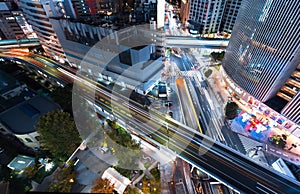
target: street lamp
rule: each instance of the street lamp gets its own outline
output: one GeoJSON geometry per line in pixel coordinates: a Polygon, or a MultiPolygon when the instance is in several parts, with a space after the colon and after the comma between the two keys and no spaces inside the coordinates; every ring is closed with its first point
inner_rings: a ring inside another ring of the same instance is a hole
{"type": "Polygon", "coordinates": [[[290,148],[287,150],[291,150],[292,148],[296,148],[298,146],[294,144],[292,144],[290,148]]]}
{"type": "Polygon", "coordinates": [[[110,11],[109,11],[107,12],[107,16],[109,16],[113,13],[110,11]]]}
{"type": "Polygon", "coordinates": [[[109,25],[110,19],[110,15],[112,15],[112,12],[111,11],[107,11],[106,16],[107,14],[108,23],[109,25]]]}

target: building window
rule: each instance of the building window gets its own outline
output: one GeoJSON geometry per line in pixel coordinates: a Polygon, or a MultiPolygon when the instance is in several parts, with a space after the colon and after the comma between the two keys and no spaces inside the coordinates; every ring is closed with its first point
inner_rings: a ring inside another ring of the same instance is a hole
{"type": "Polygon", "coordinates": [[[124,51],[121,53],[119,55],[120,62],[128,65],[132,65],[131,54],[129,49],[125,50],[127,51],[124,51]]]}
{"type": "Polygon", "coordinates": [[[35,139],[38,141],[40,141],[41,137],[40,139],[40,136],[36,136],[35,139]]]}
{"type": "Polygon", "coordinates": [[[26,141],[29,142],[34,142],[29,138],[25,138],[26,141]]]}

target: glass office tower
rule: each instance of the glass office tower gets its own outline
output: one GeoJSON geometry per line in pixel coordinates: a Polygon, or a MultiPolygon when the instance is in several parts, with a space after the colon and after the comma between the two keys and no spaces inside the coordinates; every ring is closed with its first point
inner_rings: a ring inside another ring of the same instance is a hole
{"type": "Polygon", "coordinates": [[[237,17],[240,7],[242,3],[242,0],[227,0],[226,3],[224,11],[222,18],[220,29],[219,31],[222,32],[226,32],[231,33],[237,17]]]}
{"type": "Polygon", "coordinates": [[[49,20],[50,17],[55,17],[58,15],[63,15],[59,11],[60,6],[62,2],[56,1],[52,1],[42,0],[38,1],[32,0],[20,0],[19,2],[22,9],[28,21],[32,26],[34,31],[37,35],[41,43],[41,44],[47,55],[64,63],[65,59],[65,54],[63,49],[61,46],[56,34],[50,21],[49,20]]]}
{"type": "Polygon", "coordinates": [[[300,1],[272,0],[265,1],[255,0],[245,0],[241,7],[225,57],[223,63],[224,69],[227,75],[238,85],[244,90],[263,102],[275,96],[288,79],[292,73],[297,67],[299,63],[299,54],[300,34],[299,28],[300,14],[300,1]]]}
{"type": "Polygon", "coordinates": [[[189,22],[193,27],[193,28],[198,30],[200,34],[215,33],[219,31],[220,26],[223,13],[225,4],[225,0],[193,0],[189,2],[186,3],[190,3],[189,10],[189,22]]]}
{"type": "Polygon", "coordinates": [[[291,94],[287,104],[282,113],[288,117],[295,114],[295,110],[298,116],[293,116],[292,120],[299,123],[299,111],[292,107],[300,103],[299,87],[300,79],[295,76],[300,62],[300,33],[299,29],[300,21],[300,1],[286,0],[269,0],[265,1],[257,0],[243,0],[233,31],[231,38],[223,63],[224,70],[227,77],[236,84],[238,88],[253,96],[260,101],[265,102],[276,96],[284,90],[289,91],[291,94]],[[287,85],[290,89],[286,89],[287,85]],[[289,90],[295,90],[292,92],[289,90]]]}

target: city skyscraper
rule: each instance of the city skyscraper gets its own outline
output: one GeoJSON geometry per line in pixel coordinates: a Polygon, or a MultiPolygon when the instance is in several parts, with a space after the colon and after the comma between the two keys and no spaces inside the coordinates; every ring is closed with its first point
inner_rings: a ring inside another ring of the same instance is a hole
{"type": "Polygon", "coordinates": [[[62,16],[64,11],[62,7],[62,3],[57,1],[50,1],[42,0],[38,1],[30,0],[20,0],[19,2],[22,9],[30,25],[31,24],[34,31],[37,35],[46,54],[55,59],[63,62],[66,59],[65,54],[61,46],[56,34],[50,21],[49,22],[49,18],[52,17],[62,16]],[[49,7],[49,9],[46,8],[49,7]]]}
{"type": "MultiPolygon", "coordinates": [[[[283,108],[282,113],[284,115],[294,121],[298,123],[300,123],[300,113],[299,115],[300,107],[300,64],[298,64],[297,69],[292,73],[290,77],[277,95],[283,98],[288,101],[287,105],[283,108]]],[[[298,53],[298,58],[299,56],[299,51],[298,53]]]]}
{"type": "MultiPolygon", "coordinates": [[[[192,27],[193,28],[199,31],[200,34],[215,33],[219,31],[221,23],[223,13],[225,5],[226,0],[193,0],[189,1],[185,1],[181,3],[187,4],[185,3],[190,3],[189,8],[188,21],[192,27]]],[[[188,7],[188,5],[187,5],[183,7],[188,7]]],[[[186,11],[188,11],[187,8],[186,11]]],[[[187,14],[182,14],[185,15],[187,14]]]]}
{"type": "Polygon", "coordinates": [[[197,30],[200,34],[204,34],[220,32],[226,32],[231,33],[236,20],[239,9],[241,5],[242,0],[208,0],[210,1],[204,0],[181,0],[181,21],[186,27],[187,21],[190,25],[190,29],[197,30]]]}
{"type": "Polygon", "coordinates": [[[222,32],[226,32],[231,33],[237,17],[240,6],[241,6],[242,0],[227,0],[226,3],[224,11],[222,18],[222,19],[219,31],[222,32]]]}
{"type": "Polygon", "coordinates": [[[77,17],[90,15],[91,14],[95,14],[97,13],[97,9],[96,2],[98,1],[92,0],[71,0],[72,6],[74,9],[77,16],[77,17]]]}
{"type": "MultiPolygon", "coordinates": [[[[158,80],[161,74],[163,54],[164,33],[162,28],[164,11],[157,12],[157,9],[164,10],[164,1],[135,2],[123,7],[124,12],[119,14],[116,10],[121,1],[106,1],[107,5],[97,14],[78,12],[79,8],[83,10],[88,8],[85,0],[81,5],[77,4],[82,1],[65,0],[63,3],[59,1],[50,1],[42,0],[39,2],[30,3],[22,0],[22,8],[25,10],[32,25],[36,27],[36,30],[41,36],[43,46],[50,51],[50,57],[52,47],[51,43],[57,42],[66,58],[64,59],[69,64],[96,76],[100,79],[114,81],[120,85],[135,88],[139,93],[146,94],[153,87],[154,81],[158,80]],[[121,55],[123,59],[117,61],[118,66],[107,66],[103,58],[104,55],[112,55],[119,52],[121,48],[115,49],[121,44],[123,48],[127,48],[127,54],[121,55]],[[125,69],[137,63],[142,67],[135,67],[140,69],[140,76],[136,76],[137,69],[134,69],[134,73],[129,73],[123,75],[127,81],[119,81],[117,80],[125,69]],[[102,48],[97,50],[93,56],[89,55],[89,50],[93,48],[96,44],[102,48]],[[47,35],[46,31],[41,22],[35,20],[34,16],[39,17],[50,31],[47,35]],[[145,41],[142,46],[137,44],[133,37],[140,38],[141,43],[145,41]],[[98,66],[107,73],[91,71],[97,67],[98,66]],[[48,44],[42,39],[50,38],[52,42],[48,44]],[[81,66],[87,61],[90,67],[81,66]],[[150,23],[150,25],[137,26],[146,23],[150,23]],[[105,42],[109,39],[109,43],[105,42]]],[[[56,52],[52,56],[57,57],[56,52]]],[[[93,1],[100,4],[100,1],[93,1]]]]}
{"type": "Polygon", "coordinates": [[[284,90],[288,91],[292,90],[289,95],[289,101],[281,113],[286,116],[296,123],[300,123],[300,117],[298,108],[300,100],[299,89],[299,82],[297,66],[299,66],[300,60],[300,33],[299,29],[300,13],[300,1],[272,0],[265,1],[255,0],[243,0],[239,13],[234,26],[231,38],[223,63],[223,67],[226,75],[235,85],[232,89],[241,96],[245,96],[245,92],[253,96],[264,103],[281,94],[284,90]]]}
{"type": "Polygon", "coordinates": [[[180,11],[180,15],[181,23],[182,23],[184,27],[186,27],[188,19],[189,19],[190,2],[190,0],[182,0],[181,3],[180,11]]]}
{"type": "Polygon", "coordinates": [[[0,40],[5,39],[21,39],[25,37],[26,37],[20,26],[17,21],[14,15],[10,9],[8,8],[10,7],[8,2],[0,2],[0,40]]]}

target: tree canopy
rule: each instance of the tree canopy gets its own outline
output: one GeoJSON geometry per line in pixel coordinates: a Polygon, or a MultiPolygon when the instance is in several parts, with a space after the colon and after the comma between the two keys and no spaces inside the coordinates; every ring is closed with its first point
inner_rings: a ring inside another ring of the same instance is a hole
{"type": "Polygon", "coordinates": [[[211,69],[207,69],[204,73],[205,77],[207,77],[207,78],[212,74],[212,70],[211,69]]]}
{"type": "Polygon", "coordinates": [[[221,51],[223,52],[212,52],[210,55],[214,61],[218,61],[216,60],[221,61],[222,61],[225,55],[225,51],[221,51]]]}
{"type": "Polygon", "coordinates": [[[233,119],[238,116],[238,105],[234,102],[228,102],[225,107],[225,114],[226,118],[231,120],[232,119],[233,119]]]}
{"type": "MultiPolygon", "coordinates": [[[[14,171],[3,165],[4,166],[0,167],[0,182],[5,183],[9,183],[9,193],[13,194],[17,193],[18,194],[24,194],[29,191],[32,187],[31,184],[31,180],[26,177],[22,176],[18,176],[20,175],[15,171],[14,171]]],[[[5,191],[6,189],[2,190],[5,191]]],[[[1,191],[0,193],[2,193],[1,191]]]]}
{"type": "Polygon", "coordinates": [[[136,188],[132,188],[129,186],[128,186],[125,191],[124,193],[127,194],[139,194],[140,193],[138,189],[136,188]]]}
{"type": "Polygon", "coordinates": [[[110,138],[110,140],[108,140],[108,145],[113,145],[112,147],[114,148],[116,157],[119,159],[118,165],[120,168],[135,169],[137,166],[136,161],[141,158],[141,152],[140,143],[133,139],[132,138],[130,134],[124,129],[117,124],[116,121],[109,121],[108,119],[108,124],[114,129],[111,131],[107,132],[107,134],[110,138]]]}
{"type": "Polygon", "coordinates": [[[61,106],[63,110],[72,114],[72,91],[73,85],[71,84],[69,84],[64,87],[58,87],[52,92],[50,96],[55,102],[61,106]]]}
{"type": "Polygon", "coordinates": [[[67,159],[74,151],[81,142],[78,131],[72,118],[69,113],[64,112],[60,110],[56,110],[40,117],[35,127],[37,131],[41,137],[41,144],[44,148],[49,150],[53,156],[62,159],[67,159]]]}
{"type": "Polygon", "coordinates": [[[74,165],[72,165],[68,167],[64,167],[55,172],[53,181],[49,186],[49,191],[52,192],[61,192],[70,193],[72,187],[75,182],[75,176],[76,178],[74,167],[74,165]]]}
{"type": "Polygon", "coordinates": [[[107,179],[97,178],[93,183],[93,188],[91,189],[91,193],[105,193],[109,194],[113,193],[114,187],[114,185],[110,183],[111,182],[107,179]]]}

